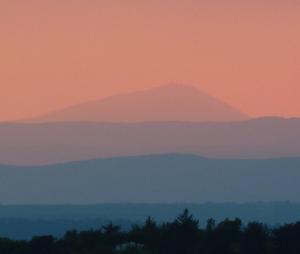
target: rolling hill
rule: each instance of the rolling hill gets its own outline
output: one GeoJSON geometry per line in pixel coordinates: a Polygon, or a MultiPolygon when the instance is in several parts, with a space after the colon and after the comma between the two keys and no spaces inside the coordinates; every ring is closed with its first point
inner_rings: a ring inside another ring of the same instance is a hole
{"type": "Polygon", "coordinates": [[[71,204],[114,203],[173,203],[228,202],[285,201],[299,202],[300,182],[300,159],[295,158],[283,159],[255,160],[224,160],[208,159],[196,156],[170,154],[168,155],[159,155],[103,159],[35,167],[0,166],[0,203],[5,204],[71,204]]]}

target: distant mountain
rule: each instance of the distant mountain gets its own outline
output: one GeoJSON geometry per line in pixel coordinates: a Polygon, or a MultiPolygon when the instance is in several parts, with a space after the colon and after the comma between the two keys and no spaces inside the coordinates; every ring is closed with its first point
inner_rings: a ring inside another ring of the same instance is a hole
{"type": "Polygon", "coordinates": [[[300,156],[300,119],[264,118],[247,121],[222,123],[198,123],[170,122],[118,124],[100,123],[64,123],[26,124],[0,124],[0,163],[23,165],[36,165],[106,157],[170,153],[182,153],[195,154],[207,157],[224,158],[260,158],[300,156]]]}
{"type": "Polygon", "coordinates": [[[110,122],[142,122],[165,121],[228,121],[245,120],[247,116],[231,106],[219,100],[208,95],[193,87],[180,85],[168,85],[143,91],[113,96],[102,100],[89,102],[77,105],[33,119],[33,121],[39,122],[60,121],[87,121],[110,122]]]}
{"type": "Polygon", "coordinates": [[[0,166],[0,202],[4,204],[84,204],[110,202],[149,203],[156,202],[160,203],[181,202],[224,202],[287,201],[300,202],[300,187],[299,183],[300,175],[300,159],[242,160],[223,160],[207,159],[194,155],[165,155],[119,158],[85,161],[64,164],[39,167],[20,167],[0,166]]]}

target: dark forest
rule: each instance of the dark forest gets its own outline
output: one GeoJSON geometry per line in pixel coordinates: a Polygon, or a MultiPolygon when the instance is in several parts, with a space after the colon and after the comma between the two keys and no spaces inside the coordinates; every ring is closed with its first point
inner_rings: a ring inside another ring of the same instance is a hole
{"type": "Polygon", "coordinates": [[[212,218],[203,224],[193,217],[187,209],[171,222],[162,223],[158,223],[149,216],[142,225],[132,225],[131,229],[127,231],[122,231],[120,226],[110,223],[96,230],[77,231],[75,230],[67,231],[62,238],[56,238],[50,235],[42,236],[37,236],[28,241],[12,240],[4,238],[0,238],[0,254],[7,254],[102,254],[197,254],[296,254],[300,254],[300,222],[273,227],[257,222],[250,222],[245,226],[240,219],[225,219],[217,224],[212,218]]]}

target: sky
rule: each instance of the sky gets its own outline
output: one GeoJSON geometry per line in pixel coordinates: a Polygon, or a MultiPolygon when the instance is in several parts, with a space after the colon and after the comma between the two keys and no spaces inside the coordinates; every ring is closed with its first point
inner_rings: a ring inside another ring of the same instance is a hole
{"type": "Polygon", "coordinates": [[[271,115],[291,117],[300,116],[300,1],[295,0],[159,0],[49,0],[0,0],[0,122],[31,117],[71,105],[91,100],[99,99],[115,94],[145,89],[174,82],[193,85],[206,92],[231,104],[252,117],[271,115]]]}

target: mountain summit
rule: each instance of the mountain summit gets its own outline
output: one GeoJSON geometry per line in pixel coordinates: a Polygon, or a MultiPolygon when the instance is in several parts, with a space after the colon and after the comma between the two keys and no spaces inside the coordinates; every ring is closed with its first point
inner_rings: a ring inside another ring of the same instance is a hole
{"type": "Polygon", "coordinates": [[[116,95],[108,98],[96,101],[92,101],[80,104],[58,111],[49,113],[33,120],[37,122],[68,121],[87,121],[110,122],[142,122],[165,121],[194,121],[198,122],[211,121],[236,121],[246,119],[247,116],[231,106],[217,99],[212,97],[197,89],[191,86],[181,85],[173,84],[175,85],[167,85],[146,90],[125,94],[116,95]]]}

